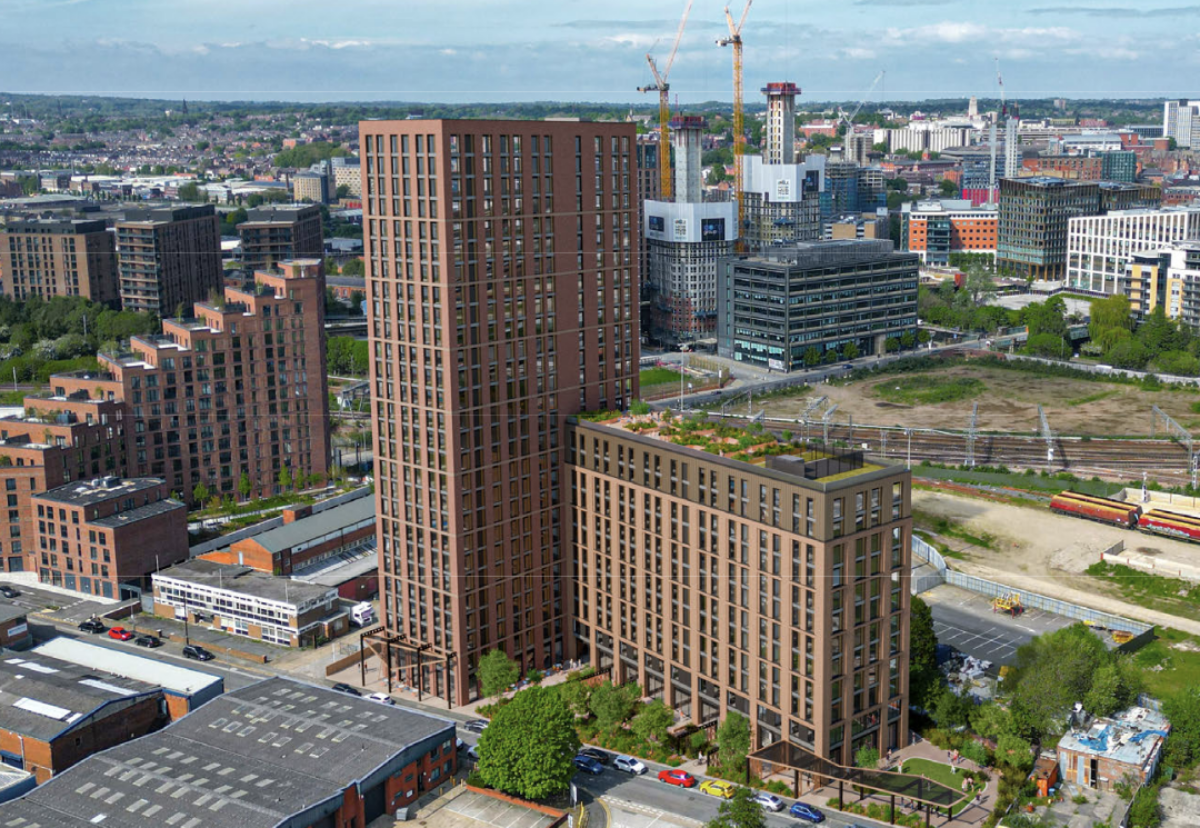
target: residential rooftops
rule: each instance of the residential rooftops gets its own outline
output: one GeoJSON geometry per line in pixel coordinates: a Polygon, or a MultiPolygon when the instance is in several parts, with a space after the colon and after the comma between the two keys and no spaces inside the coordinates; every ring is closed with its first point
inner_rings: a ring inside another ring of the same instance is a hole
{"type": "Polygon", "coordinates": [[[86,506],[124,497],[147,490],[160,488],[164,481],[160,478],[132,478],[124,479],[114,476],[88,480],[81,480],[49,490],[36,496],[39,498],[77,506],[86,506]]]}

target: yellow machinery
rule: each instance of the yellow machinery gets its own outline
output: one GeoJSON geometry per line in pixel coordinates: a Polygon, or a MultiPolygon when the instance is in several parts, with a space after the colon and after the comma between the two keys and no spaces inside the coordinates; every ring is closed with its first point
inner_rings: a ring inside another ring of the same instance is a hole
{"type": "Polygon", "coordinates": [[[660,122],[659,145],[659,162],[661,198],[668,202],[672,196],[672,183],[670,138],[669,87],[668,78],[678,50],[687,19],[690,13],[694,0],[689,0],[682,16],[671,51],[664,68],[661,74],[653,57],[648,52],[646,58],[655,81],[653,85],[640,87],[636,90],[643,93],[655,90],[659,92],[659,118],[660,122]]]}
{"type": "Polygon", "coordinates": [[[1002,611],[1014,616],[1020,614],[1023,609],[1020,593],[1012,592],[993,599],[992,606],[993,613],[1002,611]]]}
{"type": "Polygon", "coordinates": [[[732,46],[733,68],[733,116],[734,196],[737,202],[738,220],[738,251],[745,249],[743,239],[745,232],[745,211],[743,195],[743,159],[745,148],[743,102],[743,44],[741,33],[753,0],[747,0],[740,20],[735,24],[728,6],[724,9],[730,37],[717,40],[719,46],[732,46]]]}

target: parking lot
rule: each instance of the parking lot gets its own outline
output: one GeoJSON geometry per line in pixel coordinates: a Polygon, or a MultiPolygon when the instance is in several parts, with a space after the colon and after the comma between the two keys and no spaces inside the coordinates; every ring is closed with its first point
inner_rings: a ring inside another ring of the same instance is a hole
{"type": "Polygon", "coordinates": [[[1027,609],[1015,618],[1003,612],[992,612],[991,599],[954,586],[940,585],[920,595],[929,605],[932,611],[934,631],[940,644],[948,645],[971,656],[993,662],[996,668],[1004,664],[1011,664],[1019,647],[1038,635],[1074,624],[1074,620],[1038,609],[1027,609]]]}

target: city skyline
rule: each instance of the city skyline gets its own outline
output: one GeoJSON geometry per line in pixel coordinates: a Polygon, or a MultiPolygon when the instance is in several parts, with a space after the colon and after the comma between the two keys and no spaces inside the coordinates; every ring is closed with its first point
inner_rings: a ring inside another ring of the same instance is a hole
{"type": "MultiPolygon", "coordinates": [[[[577,3],[556,5],[470,0],[416,0],[401,5],[369,0],[335,13],[311,0],[291,2],[285,17],[273,3],[181,0],[167,4],[133,0],[0,0],[8,32],[54,32],[37,40],[13,39],[0,50],[0,72],[11,91],[232,100],[395,100],[441,102],[561,100],[651,103],[634,89],[650,80],[644,56],[648,49],[665,57],[684,5],[682,0],[649,4],[615,0],[599,8],[577,3]]],[[[997,95],[994,58],[999,56],[1009,97],[1176,97],[1189,90],[1159,87],[1160,79],[1185,77],[1196,50],[1161,50],[1163,20],[1200,18],[1200,6],[1160,1],[1149,7],[1042,0],[1017,0],[1000,8],[959,0],[864,0],[819,8],[794,0],[761,0],[751,9],[745,29],[747,90],[782,77],[800,84],[806,101],[859,99],[881,68],[888,76],[868,101],[997,95]]],[[[730,95],[729,56],[713,42],[726,31],[720,0],[701,0],[694,6],[671,79],[681,104],[724,99],[730,95]]],[[[1181,35],[1194,43],[1200,34],[1181,35]]]]}

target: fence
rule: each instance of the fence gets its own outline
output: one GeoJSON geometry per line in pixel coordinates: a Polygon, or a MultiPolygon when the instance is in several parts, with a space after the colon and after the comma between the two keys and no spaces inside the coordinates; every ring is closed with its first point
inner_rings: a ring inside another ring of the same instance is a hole
{"type": "Polygon", "coordinates": [[[1042,595],[948,569],[945,573],[946,583],[992,598],[1016,593],[1020,596],[1022,607],[1042,610],[1116,631],[1131,632],[1136,638],[1153,631],[1152,625],[1042,595]]]}
{"type": "Polygon", "coordinates": [[[910,592],[915,595],[925,592],[945,582],[945,574],[947,570],[946,562],[938,550],[915,534],[912,538],[913,559],[910,592]],[[922,558],[926,563],[917,563],[922,558]]]}

